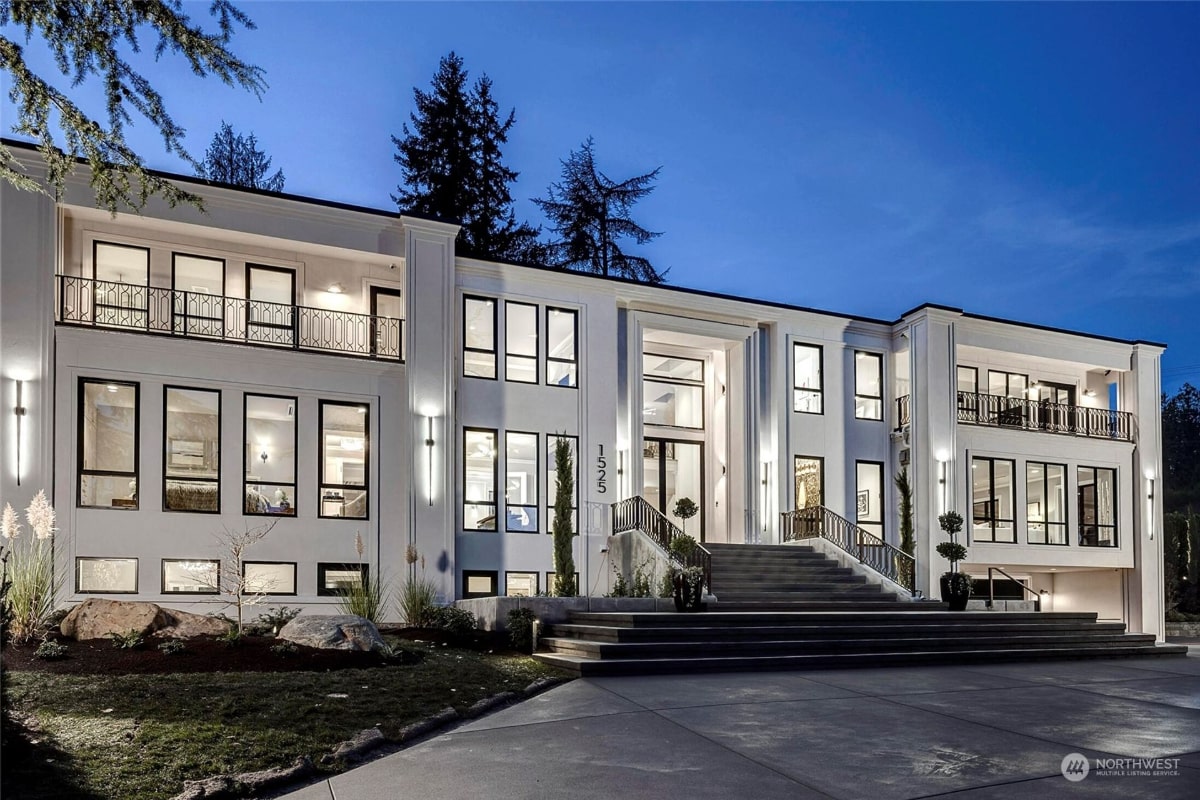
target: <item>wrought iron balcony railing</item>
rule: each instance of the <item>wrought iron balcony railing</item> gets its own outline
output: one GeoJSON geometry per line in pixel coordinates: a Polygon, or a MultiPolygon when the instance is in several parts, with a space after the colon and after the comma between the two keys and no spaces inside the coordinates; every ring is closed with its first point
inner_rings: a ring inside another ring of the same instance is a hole
{"type": "Polygon", "coordinates": [[[67,275],[57,275],[56,319],[60,324],[176,336],[399,362],[403,361],[403,319],[277,303],[196,292],[97,280],[67,275]]]}
{"type": "Polygon", "coordinates": [[[1128,412],[1004,396],[958,391],[957,396],[958,421],[965,424],[1001,427],[1134,442],[1135,429],[1133,415],[1128,412]]]}

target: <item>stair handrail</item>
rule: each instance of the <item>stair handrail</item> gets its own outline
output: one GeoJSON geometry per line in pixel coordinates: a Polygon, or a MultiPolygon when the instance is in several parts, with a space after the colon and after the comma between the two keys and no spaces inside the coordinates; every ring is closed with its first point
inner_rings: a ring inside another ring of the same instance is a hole
{"type": "Polygon", "coordinates": [[[823,506],[814,506],[781,513],[782,542],[799,541],[810,538],[821,538],[827,540],[871,569],[907,590],[915,597],[917,593],[915,580],[916,574],[915,557],[901,550],[823,506]]]}
{"type": "MultiPolygon", "coordinates": [[[[612,524],[611,532],[613,535],[624,532],[637,530],[646,534],[674,559],[680,559],[671,549],[672,540],[687,535],[641,496],[634,496],[611,504],[612,524]]],[[[711,590],[711,552],[698,542],[691,553],[681,558],[684,567],[700,567],[703,573],[704,585],[711,590]]]]}
{"type": "Polygon", "coordinates": [[[988,567],[989,598],[986,602],[986,608],[992,609],[994,604],[994,587],[993,572],[998,572],[1005,576],[1024,591],[1034,595],[1035,611],[1041,612],[1041,595],[1023,584],[1001,568],[997,567],[988,567]]]}

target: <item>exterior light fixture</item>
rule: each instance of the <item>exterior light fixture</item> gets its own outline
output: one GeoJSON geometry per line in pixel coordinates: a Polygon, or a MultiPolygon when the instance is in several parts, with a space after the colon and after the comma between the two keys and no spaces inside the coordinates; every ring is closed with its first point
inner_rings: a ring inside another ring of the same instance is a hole
{"type": "Polygon", "coordinates": [[[939,466],[938,482],[942,489],[941,493],[942,509],[943,513],[948,506],[947,491],[947,466],[951,458],[951,452],[945,448],[940,448],[935,453],[935,459],[939,466]]]}
{"type": "Polygon", "coordinates": [[[1096,391],[1090,388],[1085,391],[1085,395],[1090,398],[1094,398],[1096,395],[1096,391]]]}
{"type": "Polygon", "coordinates": [[[1147,523],[1148,538],[1153,541],[1154,535],[1154,504],[1155,476],[1152,470],[1146,469],[1145,476],[1147,483],[1147,498],[1149,506],[1149,513],[1147,523]]]}
{"type": "Polygon", "coordinates": [[[268,461],[269,456],[265,448],[260,454],[260,458],[264,463],[268,461]]]}
{"type": "Polygon", "coordinates": [[[425,445],[427,449],[428,471],[428,482],[427,486],[428,506],[433,507],[433,449],[435,442],[433,435],[433,416],[427,416],[427,436],[425,440],[425,445]]]}
{"type": "Polygon", "coordinates": [[[16,418],[16,485],[20,487],[21,481],[21,465],[22,443],[21,439],[22,429],[22,418],[26,416],[27,410],[23,403],[23,381],[15,380],[16,388],[16,403],[14,407],[14,414],[16,418]]]}
{"type": "Polygon", "coordinates": [[[340,282],[333,282],[328,288],[328,292],[332,294],[342,294],[346,291],[344,285],[340,282]]]}

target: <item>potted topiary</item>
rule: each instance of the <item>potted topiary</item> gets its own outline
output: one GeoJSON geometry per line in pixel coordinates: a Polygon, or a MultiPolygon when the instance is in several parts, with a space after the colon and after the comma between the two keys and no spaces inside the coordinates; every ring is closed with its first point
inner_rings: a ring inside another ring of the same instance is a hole
{"type": "Polygon", "coordinates": [[[956,542],[956,536],[963,528],[963,517],[956,512],[952,511],[939,516],[939,524],[942,530],[949,535],[951,541],[938,544],[936,548],[937,553],[951,562],[951,569],[940,577],[941,600],[948,604],[951,611],[962,611],[966,609],[971,593],[971,580],[969,576],[957,570],[957,564],[966,558],[968,548],[956,542]]]}
{"type": "Polygon", "coordinates": [[[698,513],[699,509],[696,503],[688,497],[684,497],[677,500],[673,510],[673,515],[681,520],[681,528],[686,534],[686,521],[698,513]]]}
{"type": "Polygon", "coordinates": [[[695,540],[686,534],[680,534],[671,540],[669,549],[673,561],[671,568],[674,603],[677,611],[698,611],[702,609],[703,569],[698,566],[688,566],[687,562],[697,547],[695,540]]]}

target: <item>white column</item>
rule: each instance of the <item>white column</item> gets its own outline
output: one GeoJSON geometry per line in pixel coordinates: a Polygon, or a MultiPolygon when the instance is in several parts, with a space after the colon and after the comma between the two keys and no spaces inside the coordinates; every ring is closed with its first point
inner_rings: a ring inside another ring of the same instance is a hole
{"type": "Polygon", "coordinates": [[[1125,382],[1125,409],[1136,415],[1136,443],[1133,460],[1132,493],[1121,493],[1133,497],[1133,537],[1134,567],[1127,575],[1127,594],[1129,601],[1128,627],[1131,632],[1152,633],[1161,641],[1164,637],[1163,514],[1162,508],[1163,486],[1160,392],[1161,388],[1160,358],[1163,348],[1154,345],[1140,343],[1134,345],[1131,363],[1132,371],[1125,382]]]}

